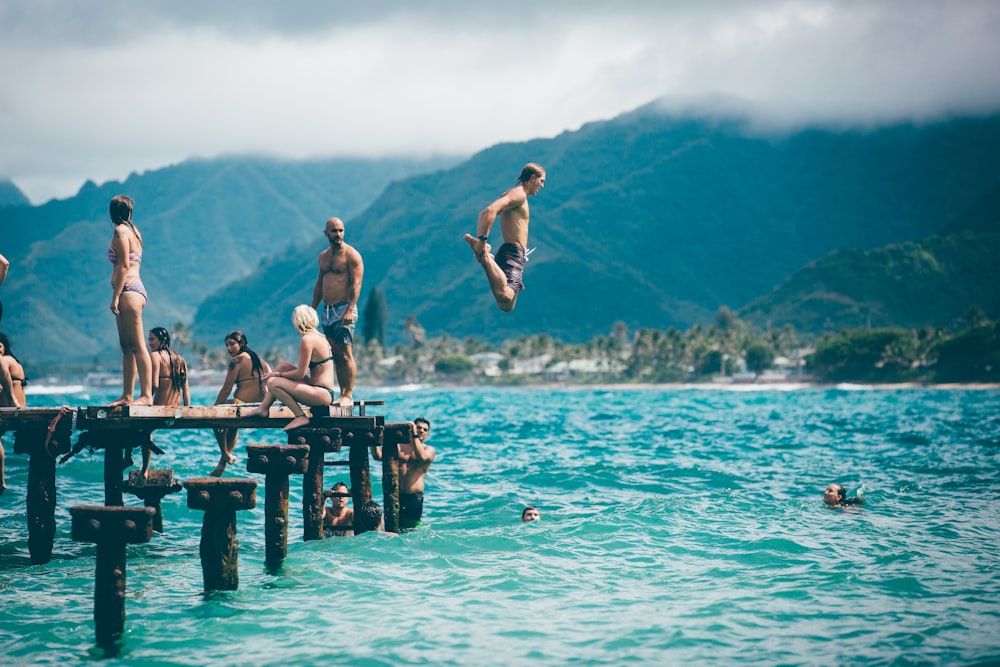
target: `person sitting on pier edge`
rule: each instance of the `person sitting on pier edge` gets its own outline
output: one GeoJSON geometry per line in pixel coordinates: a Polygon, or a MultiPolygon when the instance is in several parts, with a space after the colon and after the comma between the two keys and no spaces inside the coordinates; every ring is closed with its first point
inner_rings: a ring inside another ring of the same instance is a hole
{"type": "Polygon", "coordinates": [[[157,327],[150,330],[148,338],[151,353],[154,405],[171,406],[190,406],[190,393],[188,379],[188,371],[185,359],[171,347],[171,338],[169,333],[164,327],[157,327]]]}
{"type": "Polygon", "coordinates": [[[383,520],[382,509],[380,505],[373,501],[367,501],[354,516],[355,526],[355,532],[359,533],[377,531],[381,531],[383,520]]]}
{"type": "MultiPolygon", "coordinates": [[[[422,417],[417,417],[411,425],[414,434],[411,443],[402,443],[398,446],[399,468],[399,492],[400,504],[399,527],[403,530],[419,528],[422,517],[425,481],[425,477],[436,456],[435,448],[425,444],[429,436],[430,422],[422,417]]],[[[370,449],[374,460],[382,460],[382,446],[371,446],[370,449]]]]}
{"type": "MultiPolygon", "coordinates": [[[[23,386],[27,381],[23,367],[11,352],[9,341],[5,334],[0,334],[0,407],[26,407],[26,399],[23,386]]],[[[0,441],[0,496],[6,491],[5,475],[5,452],[0,441]]]]}
{"type": "Polygon", "coordinates": [[[526,522],[537,521],[541,519],[539,510],[535,507],[531,506],[527,506],[522,510],[521,521],[526,522]]]}
{"type": "MultiPolygon", "coordinates": [[[[22,364],[13,354],[8,336],[0,332],[0,356],[6,364],[6,371],[9,375],[10,385],[10,392],[0,387],[0,407],[23,407],[27,406],[25,388],[29,379],[26,375],[22,364]]],[[[6,374],[3,381],[7,380],[6,374]]]]}
{"type": "MultiPolygon", "coordinates": [[[[231,357],[224,383],[217,396],[214,404],[235,404],[260,403],[264,398],[266,389],[263,377],[272,370],[268,363],[249,347],[247,336],[241,331],[236,330],[227,335],[224,341],[226,350],[231,357]],[[235,386],[235,392],[232,398],[229,397],[235,386]]],[[[210,476],[220,477],[228,464],[236,463],[234,452],[239,431],[235,428],[218,428],[213,429],[221,454],[219,462],[210,476]]]]}
{"type": "Polygon", "coordinates": [[[859,495],[850,498],[846,498],[846,489],[841,485],[836,483],[832,483],[825,489],[823,498],[825,504],[830,507],[844,507],[862,504],[862,499],[859,495]]]}
{"type": "Polygon", "coordinates": [[[354,510],[347,508],[347,496],[329,495],[330,494],[344,494],[349,493],[349,488],[345,482],[341,481],[334,484],[327,494],[331,501],[329,506],[324,505],[323,523],[325,536],[354,536],[353,526],[354,518],[354,510]]]}
{"type": "Polygon", "coordinates": [[[243,413],[244,417],[268,416],[270,406],[278,399],[293,412],[296,417],[284,427],[285,432],[306,426],[310,421],[298,403],[308,406],[326,406],[338,403],[336,390],[332,388],[334,383],[333,352],[327,338],[316,330],[320,320],[315,310],[307,305],[299,305],[293,310],[292,323],[300,335],[299,356],[297,367],[285,361],[279,362],[274,371],[264,376],[267,392],[260,406],[243,413]]]}

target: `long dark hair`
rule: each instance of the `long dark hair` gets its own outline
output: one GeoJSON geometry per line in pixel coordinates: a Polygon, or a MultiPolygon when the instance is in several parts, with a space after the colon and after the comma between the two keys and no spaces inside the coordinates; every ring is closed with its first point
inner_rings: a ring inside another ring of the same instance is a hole
{"type": "Polygon", "coordinates": [[[252,365],[251,372],[251,376],[256,374],[259,382],[263,372],[263,367],[260,358],[256,352],[249,348],[248,344],[248,340],[246,336],[243,332],[237,330],[232,332],[224,338],[227,340],[234,340],[239,346],[240,352],[245,352],[250,356],[252,365]]]}
{"type": "Polygon", "coordinates": [[[111,199],[109,207],[109,213],[112,221],[115,226],[122,224],[127,225],[134,233],[139,242],[140,248],[142,245],[142,236],[138,229],[131,220],[134,203],[132,199],[125,195],[118,195],[111,199]]]}
{"type": "Polygon", "coordinates": [[[171,340],[169,332],[164,327],[157,327],[150,330],[150,333],[155,336],[160,343],[160,351],[166,351],[168,354],[170,369],[170,375],[172,387],[178,392],[182,390],[187,374],[186,364],[182,357],[171,347],[171,340]]]}
{"type": "Polygon", "coordinates": [[[17,358],[12,352],[11,346],[8,337],[5,333],[0,333],[0,344],[2,344],[4,349],[4,356],[10,356],[15,359],[18,363],[22,363],[17,358]]]}

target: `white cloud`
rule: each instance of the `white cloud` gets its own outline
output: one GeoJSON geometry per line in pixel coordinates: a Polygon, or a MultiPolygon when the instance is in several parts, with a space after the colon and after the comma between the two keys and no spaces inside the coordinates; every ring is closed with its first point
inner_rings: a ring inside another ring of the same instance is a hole
{"type": "Polygon", "coordinates": [[[675,108],[699,106],[715,111],[734,101],[767,126],[810,123],[864,124],[998,110],[1000,99],[1000,3],[978,0],[955,3],[921,0],[899,4],[887,1],[669,3],[636,1],[616,3],[552,1],[533,5],[458,3],[379,3],[369,12],[347,3],[239,4],[157,3],[15,0],[0,6],[0,174],[11,178],[35,201],[71,194],[86,178],[102,181],[197,156],[257,152],[288,156],[470,153],[496,143],[547,136],[625,111],[662,96],[675,108]]]}

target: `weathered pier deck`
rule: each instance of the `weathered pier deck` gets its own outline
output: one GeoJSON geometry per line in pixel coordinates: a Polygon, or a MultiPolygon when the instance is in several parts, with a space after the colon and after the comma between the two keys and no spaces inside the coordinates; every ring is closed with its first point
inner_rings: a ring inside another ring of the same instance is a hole
{"type": "MultiPolygon", "coordinates": [[[[14,432],[14,453],[29,456],[26,502],[30,560],[37,565],[51,561],[55,528],[57,462],[64,462],[86,447],[104,451],[105,506],[125,506],[123,490],[135,493],[135,479],[122,479],[130,451],[144,446],[161,451],[152,441],[153,432],[165,430],[234,428],[281,429],[295,417],[287,407],[275,405],[266,417],[243,417],[251,404],[183,407],[145,406],[91,406],[71,408],[0,408],[0,432],[14,432]]],[[[267,496],[279,504],[284,496],[284,519],[280,507],[267,509],[268,520],[279,524],[287,522],[287,488],[289,474],[303,474],[303,540],[323,539],[323,471],[327,465],[350,465],[351,497],[356,509],[371,499],[368,446],[382,445],[385,530],[396,531],[398,524],[398,462],[396,445],[411,438],[408,424],[386,425],[383,416],[366,415],[366,407],[382,405],[383,401],[356,401],[353,409],[333,406],[309,409],[312,419],[308,425],[288,432],[278,431],[286,442],[281,447],[297,446],[298,453],[269,449],[278,445],[248,445],[248,471],[263,474],[275,486],[285,485],[267,496]],[[350,453],[347,461],[325,461],[328,453],[340,452],[346,446],[350,453]]],[[[269,545],[269,562],[284,556],[283,544],[269,545]]],[[[172,474],[151,476],[154,485],[162,478],[175,485],[172,474]]],[[[284,539],[283,525],[269,542],[284,539]]]]}

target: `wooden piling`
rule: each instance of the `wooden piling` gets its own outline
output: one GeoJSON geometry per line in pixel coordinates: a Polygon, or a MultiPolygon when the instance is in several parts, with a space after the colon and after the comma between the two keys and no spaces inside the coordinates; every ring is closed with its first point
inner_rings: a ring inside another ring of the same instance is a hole
{"type": "Polygon", "coordinates": [[[162,500],[165,496],[182,490],[182,482],[174,477],[173,470],[164,469],[162,470],[149,470],[147,478],[144,483],[140,485],[141,475],[141,470],[132,470],[127,481],[124,486],[124,491],[133,495],[142,500],[145,506],[154,509],[153,530],[159,533],[163,533],[162,500]]]}
{"type": "Polygon", "coordinates": [[[342,444],[342,432],[340,428],[329,428],[307,427],[293,430],[288,436],[289,444],[308,446],[307,468],[303,476],[303,540],[307,541],[323,539],[323,507],[325,503],[324,490],[324,463],[326,453],[340,451],[342,444]]]}
{"type": "MultiPolygon", "coordinates": [[[[369,464],[369,447],[378,445],[382,436],[382,426],[374,430],[368,429],[356,429],[342,432],[343,445],[350,447],[349,455],[352,501],[356,517],[360,510],[372,497],[369,464]]],[[[365,531],[360,529],[359,522],[355,520],[354,527],[355,536],[365,531]]]]}
{"type": "Polygon", "coordinates": [[[265,563],[272,567],[282,562],[287,555],[288,506],[290,484],[289,475],[306,473],[309,462],[309,453],[310,449],[308,445],[284,445],[248,444],[247,449],[248,455],[247,472],[265,474],[265,563]]]}
{"type": "Polygon", "coordinates": [[[382,473],[384,528],[386,532],[399,532],[400,528],[399,514],[400,510],[400,490],[398,444],[410,442],[413,435],[410,423],[384,425],[382,444],[382,473]]]}
{"type": "Polygon", "coordinates": [[[110,645],[123,634],[125,625],[126,544],[148,543],[152,536],[152,523],[154,512],[153,508],[88,506],[77,506],[70,508],[72,520],[72,538],[77,541],[92,542],[97,544],[94,604],[94,616],[97,643],[102,646],[110,645]]]}
{"type": "Polygon", "coordinates": [[[257,482],[253,479],[225,479],[211,477],[188,479],[183,485],[188,491],[188,508],[204,510],[204,515],[200,548],[205,590],[236,590],[239,584],[238,565],[238,545],[236,523],[236,511],[255,508],[257,482]]]}
{"type": "Polygon", "coordinates": [[[69,451],[72,432],[72,418],[56,419],[60,412],[58,408],[47,410],[39,422],[15,431],[14,453],[29,455],[26,495],[26,510],[28,529],[28,542],[29,554],[32,564],[42,564],[50,562],[52,556],[56,529],[55,512],[57,499],[56,476],[56,457],[69,451]],[[51,433],[46,426],[46,422],[52,427],[51,433]]]}

